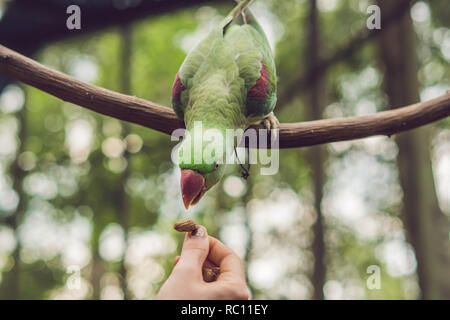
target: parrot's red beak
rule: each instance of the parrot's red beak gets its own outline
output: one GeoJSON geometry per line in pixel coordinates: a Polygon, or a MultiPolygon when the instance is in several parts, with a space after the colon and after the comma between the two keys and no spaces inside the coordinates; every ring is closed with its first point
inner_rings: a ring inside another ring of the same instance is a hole
{"type": "Polygon", "coordinates": [[[205,184],[205,179],[198,173],[191,170],[185,169],[181,171],[181,189],[183,202],[186,209],[187,210],[191,204],[192,205],[196,204],[201,198],[205,192],[204,188],[205,184]]]}

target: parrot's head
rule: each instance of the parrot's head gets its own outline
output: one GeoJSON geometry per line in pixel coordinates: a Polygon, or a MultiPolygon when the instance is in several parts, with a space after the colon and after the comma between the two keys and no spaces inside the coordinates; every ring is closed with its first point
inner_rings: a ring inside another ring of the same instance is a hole
{"type": "Polygon", "coordinates": [[[181,178],[180,183],[183,203],[187,210],[190,206],[198,203],[205,193],[220,181],[224,173],[226,167],[225,154],[223,143],[218,140],[193,137],[195,138],[185,138],[178,152],[179,166],[181,170],[181,178]]]}

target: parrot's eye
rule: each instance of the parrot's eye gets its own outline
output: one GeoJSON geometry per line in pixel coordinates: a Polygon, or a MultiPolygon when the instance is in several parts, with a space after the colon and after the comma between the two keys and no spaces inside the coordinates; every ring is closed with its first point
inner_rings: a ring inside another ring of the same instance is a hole
{"type": "Polygon", "coordinates": [[[214,168],[215,170],[219,167],[219,163],[216,163],[214,168]]]}

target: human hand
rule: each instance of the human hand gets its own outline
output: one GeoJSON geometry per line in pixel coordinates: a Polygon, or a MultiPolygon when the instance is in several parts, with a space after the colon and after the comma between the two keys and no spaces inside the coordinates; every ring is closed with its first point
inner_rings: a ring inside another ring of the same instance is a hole
{"type": "Polygon", "coordinates": [[[202,225],[193,233],[186,233],[181,254],[180,256],[175,259],[174,268],[171,274],[158,293],[157,299],[166,300],[189,300],[226,299],[249,300],[249,292],[246,283],[244,270],[240,258],[230,249],[217,239],[208,235],[206,230],[202,225]],[[202,275],[202,269],[204,264],[207,266],[220,266],[220,274],[215,282],[205,282],[202,275]]]}

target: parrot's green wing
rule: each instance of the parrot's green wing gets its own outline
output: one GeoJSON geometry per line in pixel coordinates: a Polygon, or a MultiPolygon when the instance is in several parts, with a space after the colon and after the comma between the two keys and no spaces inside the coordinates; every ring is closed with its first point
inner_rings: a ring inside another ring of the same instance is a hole
{"type": "Polygon", "coordinates": [[[276,103],[276,74],[275,65],[269,44],[263,31],[250,11],[246,9],[244,15],[239,15],[233,19],[233,15],[229,15],[220,26],[216,28],[189,53],[176,76],[172,91],[172,103],[174,110],[179,118],[184,120],[184,113],[189,100],[190,89],[193,88],[195,75],[211,54],[217,54],[217,48],[233,49],[234,61],[239,70],[239,77],[244,80],[247,96],[244,111],[249,123],[259,121],[266,115],[273,111],[276,103]]]}
{"type": "Polygon", "coordinates": [[[246,109],[248,118],[254,118],[253,121],[258,121],[266,115],[272,112],[276,104],[276,71],[275,64],[270,46],[264,32],[249,9],[246,9],[244,15],[240,15],[234,19],[232,23],[225,28],[225,41],[234,46],[236,54],[235,58],[240,70],[240,75],[245,81],[248,94],[247,95],[246,109]]]}
{"type": "Polygon", "coordinates": [[[184,115],[185,107],[187,106],[189,97],[189,92],[193,85],[192,82],[197,71],[198,71],[213,47],[219,39],[220,35],[218,35],[219,30],[215,30],[199,43],[188,55],[181,66],[179,71],[176,76],[172,90],[172,105],[175,112],[180,120],[184,120],[184,115]]]}

